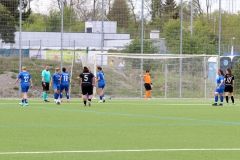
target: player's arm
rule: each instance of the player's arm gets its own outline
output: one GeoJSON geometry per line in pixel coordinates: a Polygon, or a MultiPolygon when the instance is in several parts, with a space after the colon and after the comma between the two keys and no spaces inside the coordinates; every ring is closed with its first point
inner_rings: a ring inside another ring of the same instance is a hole
{"type": "Polygon", "coordinates": [[[33,86],[32,79],[28,80],[30,81],[30,87],[33,88],[33,86]]]}
{"type": "Polygon", "coordinates": [[[20,78],[20,74],[19,74],[17,79],[15,80],[14,84],[16,84],[16,81],[17,83],[20,78]]]}
{"type": "Polygon", "coordinates": [[[81,85],[81,81],[82,83],[81,79],[81,75],[79,76],[77,77],[79,78],[77,78],[80,85],[81,85]]]}
{"type": "Polygon", "coordinates": [[[15,85],[17,81],[18,83],[19,78],[17,78],[14,82],[15,85]]]}
{"type": "Polygon", "coordinates": [[[225,80],[221,79],[221,82],[218,87],[219,88],[223,85],[224,81],[225,80]]]}

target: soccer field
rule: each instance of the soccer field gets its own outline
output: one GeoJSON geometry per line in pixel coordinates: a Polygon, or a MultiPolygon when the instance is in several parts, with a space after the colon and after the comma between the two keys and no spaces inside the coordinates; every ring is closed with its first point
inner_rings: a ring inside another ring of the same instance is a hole
{"type": "Polygon", "coordinates": [[[1,119],[0,124],[0,159],[7,160],[19,159],[27,160],[31,159],[48,160],[71,159],[113,160],[117,160],[130,159],[128,160],[180,159],[184,160],[189,159],[193,160],[198,159],[217,159],[240,160],[240,112],[239,105],[212,106],[213,100],[152,100],[148,101],[144,100],[109,100],[105,103],[98,103],[94,100],[91,107],[83,107],[83,102],[79,99],[73,100],[69,103],[64,102],[57,106],[54,102],[44,103],[40,100],[34,100],[30,99],[28,107],[17,105],[21,100],[7,100],[1,99],[0,106],[0,115],[1,119]]]}

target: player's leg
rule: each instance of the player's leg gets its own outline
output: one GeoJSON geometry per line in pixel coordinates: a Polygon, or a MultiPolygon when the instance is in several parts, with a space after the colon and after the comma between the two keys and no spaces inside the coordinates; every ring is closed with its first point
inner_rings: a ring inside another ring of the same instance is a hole
{"type": "Polygon", "coordinates": [[[44,83],[42,82],[43,91],[43,95],[42,95],[44,102],[49,102],[47,99],[47,93],[49,90],[49,83],[44,83]]]}
{"type": "Polygon", "coordinates": [[[92,95],[93,93],[92,85],[89,85],[88,90],[88,95],[89,95],[87,99],[88,101],[88,105],[91,106],[92,95]]]}
{"type": "Polygon", "coordinates": [[[59,95],[58,85],[57,84],[53,84],[54,94],[54,102],[57,102],[59,95]]]}
{"type": "Polygon", "coordinates": [[[103,92],[105,85],[104,83],[102,86],[102,97],[103,103],[106,101],[105,98],[104,92],[103,92]]]}
{"type": "Polygon", "coordinates": [[[234,97],[233,92],[233,86],[231,86],[230,91],[229,90],[232,102],[233,105],[235,105],[234,97]]]}
{"type": "Polygon", "coordinates": [[[228,105],[229,96],[228,98],[229,89],[228,91],[228,86],[225,86],[224,93],[225,91],[225,98],[228,105]]]}
{"type": "Polygon", "coordinates": [[[21,102],[19,103],[22,107],[24,103],[24,97],[25,87],[22,83],[21,86],[22,99],[21,102]]]}
{"type": "Polygon", "coordinates": [[[218,104],[222,106],[223,104],[224,96],[223,98],[224,88],[220,88],[219,90],[220,100],[220,104],[218,104]]]}
{"type": "Polygon", "coordinates": [[[216,106],[217,106],[218,101],[219,89],[216,88],[214,95],[215,97],[215,102],[211,105],[216,106]]]}
{"type": "Polygon", "coordinates": [[[27,87],[26,85],[24,96],[23,94],[24,98],[25,106],[28,106],[28,100],[27,93],[29,88],[29,84],[27,87]]]}
{"type": "Polygon", "coordinates": [[[87,88],[86,84],[82,84],[81,89],[82,87],[82,93],[83,97],[82,95],[84,106],[86,106],[87,99],[86,96],[87,92],[87,88]]]}
{"type": "Polygon", "coordinates": [[[65,89],[66,96],[67,100],[67,102],[70,102],[69,89],[69,85],[66,85],[64,89],[65,89]]]}
{"type": "Polygon", "coordinates": [[[102,103],[102,88],[98,88],[99,97],[100,99],[99,103],[102,103]]]}

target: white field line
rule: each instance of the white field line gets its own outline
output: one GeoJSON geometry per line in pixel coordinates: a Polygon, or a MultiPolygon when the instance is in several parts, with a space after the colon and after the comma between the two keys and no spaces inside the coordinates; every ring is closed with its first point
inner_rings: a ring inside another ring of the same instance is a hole
{"type": "Polygon", "coordinates": [[[203,149],[199,148],[201,149],[144,149],[126,150],[84,150],[66,151],[44,151],[20,152],[0,152],[0,155],[8,155],[25,154],[55,154],[72,153],[105,153],[122,152],[171,152],[188,151],[240,151],[240,148],[201,148],[203,149]]]}

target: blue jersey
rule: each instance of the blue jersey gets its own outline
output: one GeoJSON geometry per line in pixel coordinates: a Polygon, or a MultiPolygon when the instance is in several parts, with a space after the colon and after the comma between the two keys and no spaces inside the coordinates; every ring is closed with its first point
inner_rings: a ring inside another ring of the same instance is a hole
{"type": "Polygon", "coordinates": [[[105,84],[104,73],[101,71],[99,71],[97,75],[98,80],[99,79],[98,83],[105,84]]]}
{"type": "Polygon", "coordinates": [[[31,78],[31,76],[28,72],[24,71],[22,72],[18,75],[18,77],[21,81],[21,84],[25,84],[29,85],[29,81],[31,78]]]}
{"type": "MultiPolygon", "coordinates": [[[[221,82],[224,82],[224,77],[223,75],[219,75],[217,78],[216,83],[217,81],[217,85],[218,87],[221,83],[221,82]]],[[[224,84],[224,83],[222,85],[223,88],[224,84]]]]}
{"type": "Polygon", "coordinates": [[[61,74],[60,73],[56,73],[52,76],[53,84],[59,84],[60,86],[60,80],[61,74]]]}
{"type": "MultiPolygon", "coordinates": [[[[92,78],[90,83],[93,84],[93,80],[92,78]]],[[[95,77],[93,73],[91,73],[93,77],[95,77]]]]}
{"type": "Polygon", "coordinates": [[[64,72],[61,73],[62,79],[61,80],[61,84],[65,84],[68,85],[69,83],[70,75],[68,73],[64,72]]]}

